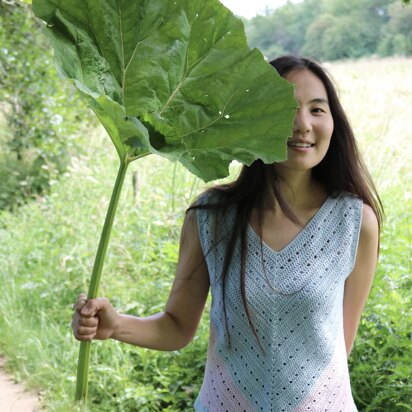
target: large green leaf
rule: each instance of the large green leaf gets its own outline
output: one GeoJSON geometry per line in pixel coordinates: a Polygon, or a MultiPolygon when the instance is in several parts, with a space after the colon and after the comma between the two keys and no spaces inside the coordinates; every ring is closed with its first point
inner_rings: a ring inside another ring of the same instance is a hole
{"type": "Polygon", "coordinates": [[[259,158],[268,163],[286,159],[286,140],[290,133],[296,106],[291,85],[280,77],[256,49],[251,51],[247,46],[242,22],[216,0],[33,0],[33,8],[36,15],[47,22],[59,71],[73,82],[87,100],[108,132],[121,158],[127,161],[151,153],[157,153],[182,163],[191,171],[206,181],[226,176],[230,162],[236,160],[248,164],[259,158]]]}

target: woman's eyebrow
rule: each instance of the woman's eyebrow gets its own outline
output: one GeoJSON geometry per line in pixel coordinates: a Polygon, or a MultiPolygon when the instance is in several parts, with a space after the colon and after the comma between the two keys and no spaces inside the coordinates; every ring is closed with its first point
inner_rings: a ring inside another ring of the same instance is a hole
{"type": "Polygon", "coordinates": [[[315,99],[311,99],[308,103],[320,103],[329,105],[328,104],[328,100],[325,98],[313,98],[315,99]]]}

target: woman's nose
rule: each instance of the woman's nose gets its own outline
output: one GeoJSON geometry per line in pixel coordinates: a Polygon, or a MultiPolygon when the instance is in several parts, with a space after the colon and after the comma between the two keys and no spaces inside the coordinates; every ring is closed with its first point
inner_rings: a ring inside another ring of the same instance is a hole
{"type": "Polygon", "coordinates": [[[303,111],[305,110],[299,109],[298,110],[295,116],[293,127],[293,132],[296,133],[306,133],[310,131],[310,122],[308,114],[303,111]]]}

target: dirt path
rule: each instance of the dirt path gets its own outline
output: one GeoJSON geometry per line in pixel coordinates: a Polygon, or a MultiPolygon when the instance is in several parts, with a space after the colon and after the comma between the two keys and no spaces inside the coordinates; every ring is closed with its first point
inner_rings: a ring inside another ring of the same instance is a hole
{"type": "Polygon", "coordinates": [[[38,397],[35,393],[29,392],[22,386],[24,385],[14,383],[12,379],[5,373],[3,367],[4,363],[4,359],[0,358],[0,412],[40,412],[41,410],[39,406],[38,397]]]}

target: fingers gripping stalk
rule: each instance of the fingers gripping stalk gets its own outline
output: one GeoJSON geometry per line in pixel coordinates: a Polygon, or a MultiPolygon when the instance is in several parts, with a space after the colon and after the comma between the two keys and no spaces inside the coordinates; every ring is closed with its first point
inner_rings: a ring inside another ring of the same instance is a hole
{"type": "Polygon", "coordinates": [[[84,294],[79,296],[77,303],[74,306],[75,311],[72,322],[73,333],[76,339],[80,341],[90,341],[94,339],[103,340],[110,338],[114,333],[116,327],[118,315],[110,303],[107,298],[100,298],[92,299],[87,301],[84,294]]]}

